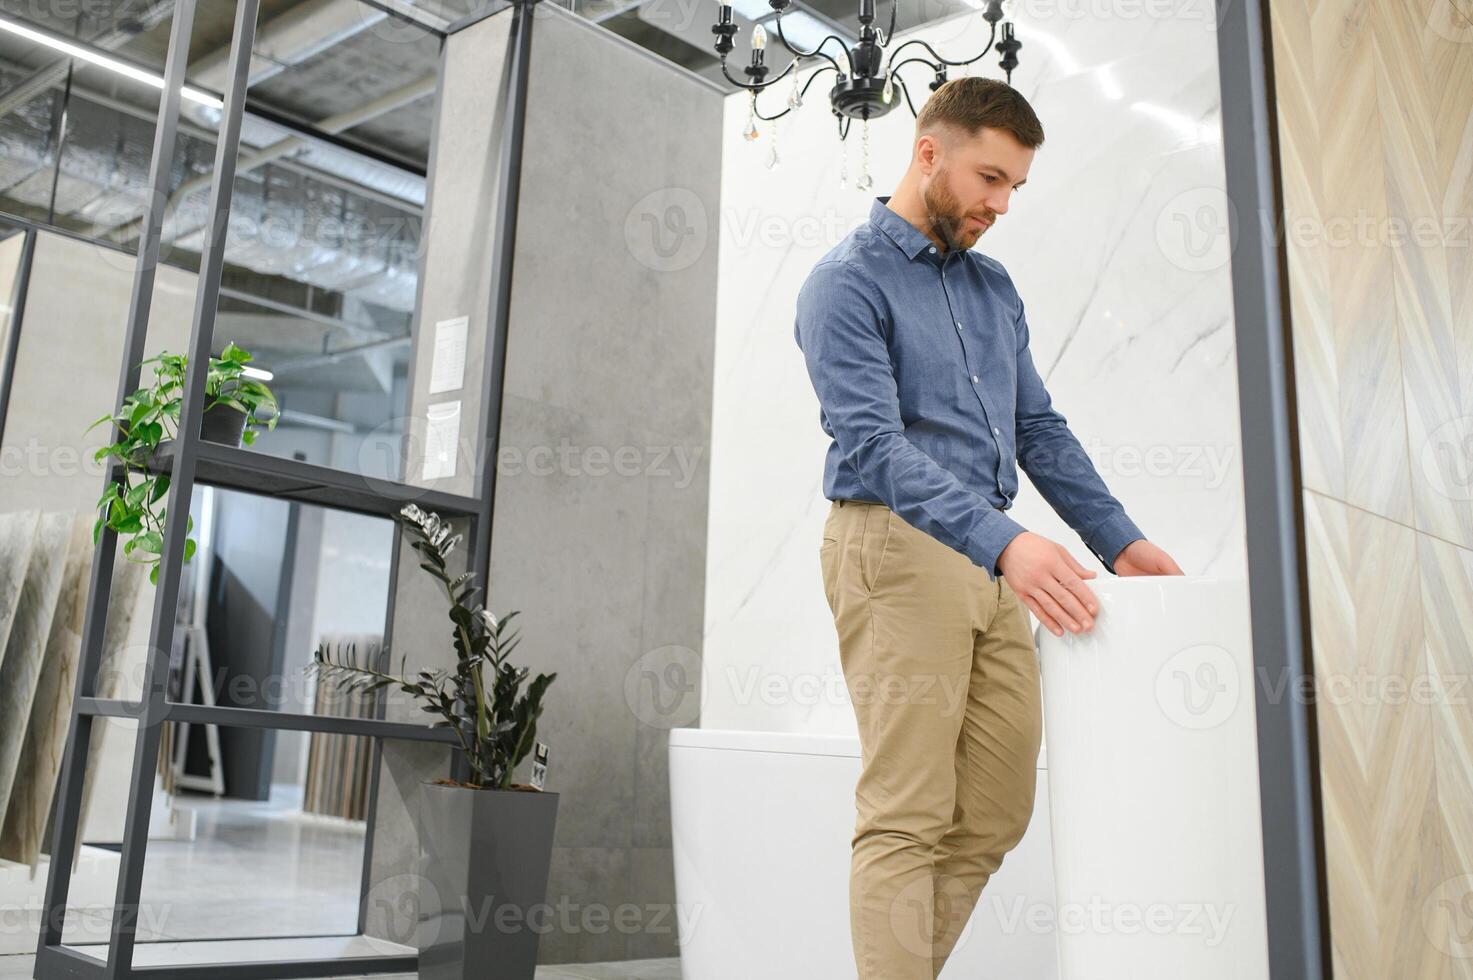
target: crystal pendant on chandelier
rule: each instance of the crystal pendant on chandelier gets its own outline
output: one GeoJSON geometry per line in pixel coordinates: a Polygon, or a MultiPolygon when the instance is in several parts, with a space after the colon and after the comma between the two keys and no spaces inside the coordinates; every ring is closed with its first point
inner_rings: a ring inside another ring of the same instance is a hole
{"type": "Polygon", "coordinates": [[[787,99],[787,108],[795,110],[802,106],[802,101],[800,89],[798,82],[799,81],[797,73],[793,74],[793,84],[787,99]]]}
{"type": "Polygon", "coordinates": [[[747,126],[743,133],[744,138],[748,141],[754,141],[758,139],[760,135],[757,125],[756,114],[756,95],[754,91],[750,96],[749,105],[749,117],[747,126]]]}
{"type": "Polygon", "coordinates": [[[887,76],[882,91],[882,99],[885,104],[889,104],[893,101],[894,91],[893,76],[887,76]]]}
{"type": "Polygon", "coordinates": [[[863,120],[861,172],[855,184],[856,190],[863,192],[869,192],[873,186],[873,180],[869,170],[869,119],[863,120]]]}

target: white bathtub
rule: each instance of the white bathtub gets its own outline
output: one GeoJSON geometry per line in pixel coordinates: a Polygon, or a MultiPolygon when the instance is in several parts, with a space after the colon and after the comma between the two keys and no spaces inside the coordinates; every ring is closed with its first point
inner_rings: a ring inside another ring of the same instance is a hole
{"type": "MultiPolygon", "coordinates": [[[[856,977],[847,912],[849,860],[855,817],[853,790],[859,773],[859,745],[855,736],[689,729],[670,732],[670,771],[673,845],[683,980],[851,980],[856,977]]],[[[1041,752],[1034,818],[1026,835],[990,881],[968,926],[940,980],[1055,980],[1057,973],[1046,760],[1041,752]]]]}

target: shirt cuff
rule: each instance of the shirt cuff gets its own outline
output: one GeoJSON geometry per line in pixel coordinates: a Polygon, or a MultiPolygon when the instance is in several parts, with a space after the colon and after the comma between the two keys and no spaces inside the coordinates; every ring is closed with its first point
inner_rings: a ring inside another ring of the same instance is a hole
{"type": "Polygon", "coordinates": [[[1127,516],[1122,513],[1095,529],[1084,541],[1109,572],[1114,574],[1113,561],[1125,547],[1132,542],[1146,537],[1136,524],[1127,516]]]}
{"type": "Polygon", "coordinates": [[[997,576],[997,559],[1014,538],[1026,530],[1000,510],[990,508],[986,515],[977,523],[967,541],[967,553],[973,562],[983,568],[993,581],[997,576]]]}

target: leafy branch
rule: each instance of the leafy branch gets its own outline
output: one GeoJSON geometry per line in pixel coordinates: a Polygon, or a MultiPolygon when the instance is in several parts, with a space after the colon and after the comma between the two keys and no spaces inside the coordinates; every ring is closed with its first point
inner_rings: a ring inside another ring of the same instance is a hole
{"type": "Polygon", "coordinates": [[[522,693],[529,669],[512,667],[508,657],[520,641],[520,635],[509,626],[518,613],[513,610],[499,619],[482,605],[469,604],[479,589],[470,583],[475,573],[449,574],[446,559],[461,539],[446,521],[411,504],[402,509],[400,523],[421,559],[420,567],[440,583],[447,599],[457,660],[454,670],[421,670],[413,679],[406,676],[406,660],[402,657],[399,676],[357,665],[319,645],[309,669],[324,671],[341,687],[372,694],[392,686],[422,702],[421,710],[441,716],[434,726],[454,728],[477,787],[508,788],[513,771],[533,747],[543,696],[557,673],[537,675],[522,693]]]}

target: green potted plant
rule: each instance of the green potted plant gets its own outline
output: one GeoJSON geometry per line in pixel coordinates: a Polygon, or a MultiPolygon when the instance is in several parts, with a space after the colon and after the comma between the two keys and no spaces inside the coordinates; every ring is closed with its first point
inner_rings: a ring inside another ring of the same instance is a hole
{"type": "Polygon", "coordinates": [[[369,693],[394,686],[420,703],[424,712],[440,716],[435,726],[452,728],[470,776],[463,781],[444,778],[426,782],[420,805],[421,880],[428,888],[420,898],[419,975],[424,980],[465,980],[482,977],[492,963],[499,978],[533,980],[539,937],[531,911],[544,901],[558,797],[536,785],[512,782],[514,769],[533,750],[543,697],[557,673],[539,674],[521,691],[529,669],[512,667],[508,657],[521,638],[509,627],[517,612],[498,617],[471,599],[480,590],[471,584],[473,572],[451,576],[445,561],[461,538],[440,516],[411,504],[402,509],[399,522],[422,559],[420,567],[440,583],[448,603],[456,661],[454,669],[425,670],[409,678],[402,658],[399,676],[333,658],[327,649],[319,645],[310,668],[335,675],[338,685],[369,693]]]}
{"type": "MultiPolygon", "coordinates": [[[[150,580],[156,584],[166,508],[160,505],[169,490],[169,474],[149,472],[148,462],[161,445],[177,438],[188,357],[164,352],[141,363],[153,369],[153,382],[127,395],[119,412],[100,417],[86,431],[108,422],[116,425],[117,441],[99,448],[94,457],[97,462],[110,458],[123,465],[122,479],[108,484],[97,503],[98,516],[93,533],[95,543],[104,525],[127,537],[122,548],[128,559],[151,565],[150,580]]],[[[260,428],[274,429],[280,413],[274,395],[262,381],[247,375],[247,366],[253,355],[231,342],[218,358],[210,357],[206,380],[206,402],[200,429],[201,440],[232,445],[253,444],[260,428]]],[[[184,555],[186,562],[193,556],[197,543],[187,538],[184,555]]]]}

